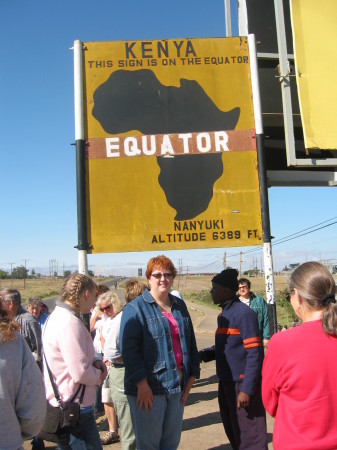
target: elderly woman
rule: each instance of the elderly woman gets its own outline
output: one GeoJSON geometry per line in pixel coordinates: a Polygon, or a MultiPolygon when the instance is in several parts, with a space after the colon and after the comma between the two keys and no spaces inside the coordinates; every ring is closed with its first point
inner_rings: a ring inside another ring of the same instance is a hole
{"type": "MultiPolygon", "coordinates": [[[[103,314],[100,321],[100,328],[96,332],[98,332],[101,340],[102,352],[104,355],[105,342],[108,332],[112,324],[113,319],[123,309],[118,296],[110,291],[107,291],[99,296],[95,307],[103,314]]],[[[110,430],[101,437],[101,443],[104,445],[109,445],[120,441],[117,429],[117,420],[114,405],[112,400],[109,382],[109,377],[107,377],[102,386],[102,401],[110,430]]],[[[108,370],[108,375],[109,375],[111,364],[108,360],[105,360],[108,370]]]]}
{"type": "Polygon", "coordinates": [[[193,327],[187,308],[184,302],[170,293],[176,274],[176,270],[171,260],[164,256],[157,256],[148,262],[146,273],[150,289],[145,291],[126,306],[123,312],[121,323],[121,333],[120,338],[122,355],[125,366],[125,392],[128,396],[133,426],[136,438],[137,449],[177,449],[180,441],[184,406],[195,378],[199,378],[200,372],[198,355],[193,327]]]}
{"type": "Polygon", "coordinates": [[[297,316],[304,323],[281,333],[277,333],[271,338],[263,365],[262,394],[264,406],[271,416],[275,417],[273,444],[275,450],[315,449],[320,450],[336,450],[337,436],[337,428],[334,424],[334,419],[337,415],[337,392],[336,385],[337,363],[337,307],[335,297],[335,282],[329,271],[318,262],[307,262],[295,269],[290,278],[289,287],[291,304],[297,316]]]}
{"type": "Polygon", "coordinates": [[[48,314],[42,311],[41,306],[42,308],[42,302],[39,298],[35,297],[31,297],[27,300],[26,307],[27,311],[34,316],[37,321],[38,321],[42,331],[45,323],[48,317],[48,314]]]}

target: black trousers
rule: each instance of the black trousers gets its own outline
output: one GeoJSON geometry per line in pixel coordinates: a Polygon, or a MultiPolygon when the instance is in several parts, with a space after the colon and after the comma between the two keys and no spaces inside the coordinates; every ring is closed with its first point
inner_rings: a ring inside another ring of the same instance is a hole
{"type": "Polygon", "coordinates": [[[250,399],[250,404],[248,408],[237,408],[237,399],[242,383],[224,382],[220,380],[218,390],[218,397],[220,413],[226,434],[234,450],[267,450],[266,416],[261,397],[261,385],[259,384],[254,395],[250,399]]]}

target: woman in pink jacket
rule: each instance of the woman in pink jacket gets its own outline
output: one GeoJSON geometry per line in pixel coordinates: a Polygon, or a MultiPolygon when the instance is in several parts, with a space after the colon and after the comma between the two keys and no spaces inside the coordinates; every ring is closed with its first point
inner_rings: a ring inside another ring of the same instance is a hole
{"type": "Polygon", "coordinates": [[[289,286],[291,304],[296,314],[303,323],[284,332],[274,334],[270,341],[263,366],[262,377],[262,395],[264,406],[271,416],[275,417],[273,440],[273,450],[337,450],[337,428],[334,421],[337,416],[337,391],[336,386],[337,364],[337,307],[335,297],[335,282],[329,271],[319,262],[307,262],[298,267],[291,275],[289,286]]]}
{"type": "MultiPolygon", "coordinates": [[[[62,401],[67,402],[73,397],[80,385],[85,385],[83,400],[80,406],[80,424],[71,430],[70,434],[57,446],[60,450],[76,449],[96,450],[102,448],[98,431],[95,423],[93,407],[96,393],[96,386],[101,384],[106,376],[107,371],[103,362],[95,359],[95,354],[91,336],[89,332],[81,321],[80,314],[88,314],[95,302],[97,286],[91,278],[81,274],[74,274],[66,279],[61,292],[61,301],[56,302],[56,306],[45,326],[43,336],[43,345],[45,356],[62,401]]],[[[52,406],[58,406],[47,370],[45,368],[44,375],[47,399],[52,406]]]]}

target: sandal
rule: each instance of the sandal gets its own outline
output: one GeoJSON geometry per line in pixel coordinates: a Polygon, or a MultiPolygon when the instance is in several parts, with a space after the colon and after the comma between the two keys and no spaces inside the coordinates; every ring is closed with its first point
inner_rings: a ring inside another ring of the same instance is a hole
{"type": "Polygon", "coordinates": [[[110,431],[105,434],[105,435],[100,437],[101,443],[103,445],[107,445],[119,442],[120,440],[120,438],[117,431],[112,432],[110,431]]]}

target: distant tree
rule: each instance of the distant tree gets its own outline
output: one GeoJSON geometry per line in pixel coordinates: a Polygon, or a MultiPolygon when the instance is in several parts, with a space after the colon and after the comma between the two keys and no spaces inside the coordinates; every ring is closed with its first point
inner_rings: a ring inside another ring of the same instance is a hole
{"type": "Polygon", "coordinates": [[[260,272],[261,271],[257,268],[253,269],[251,269],[244,272],[243,274],[249,277],[253,277],[257,276],[260,272]]]}
{"type": "Polygon", "coordinates": [[[294,270],[296,268],[301,264],[299,263],[291,263],[293,264],[289,264],[289,266],[290,270],[294,270]]]}
{"type": "Polygon", "coordinates": [[[20,266],[14,267],[12,271],[12,277],[18,279],[23,279],[27,278],[27,277],[29,270],[27,269],[22,265],[20,266]]]}
{"type": "Polygon", "coordinates": [[[66,278],[70,276],[71,275],[71,271],[69,270],[65,270],[63,274],[64,278],[66,278]]]}
{"type": "Polygon", "coordinates": [[[31,278],[36,278],[36,276],[34,268],[31,270],[31,278]]]}
{"type": "Polygon", "coordinates": [[[94,272],[92,270],[88,270],[88,276],[93,277],[94,277],[94,272]]]}
{"type": "Polygon", "coordinates": [[[1,269],[0,270],[0,279],[5,279],[9,278],[9,273],[1,269]]]}

